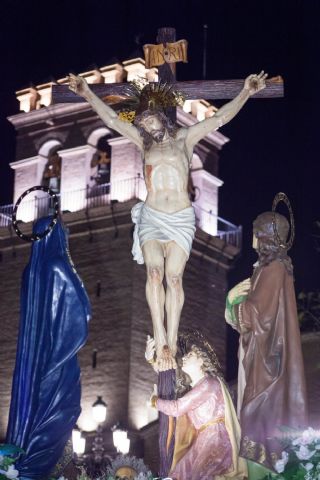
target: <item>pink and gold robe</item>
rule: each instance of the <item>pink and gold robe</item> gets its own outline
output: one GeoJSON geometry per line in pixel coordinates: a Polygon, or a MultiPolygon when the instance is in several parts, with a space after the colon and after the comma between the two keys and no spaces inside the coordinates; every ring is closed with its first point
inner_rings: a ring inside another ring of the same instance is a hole
{"type": "Polygon", "coordinates": [[[156,405],[158,410],[170,416],[179,417],[186,415],[193,426],[196,433],[187,451],[173,467],[169,476],[176,480],[218,480],[228,478],[246,479],[246,466],[244,461],[238,458],[238,454],[240,438],[240,430],[230,395],[222,382],[216,377],[206,376],[197,383],[188,394],[177,400],[168,400],[158,399],[156,405]]]}

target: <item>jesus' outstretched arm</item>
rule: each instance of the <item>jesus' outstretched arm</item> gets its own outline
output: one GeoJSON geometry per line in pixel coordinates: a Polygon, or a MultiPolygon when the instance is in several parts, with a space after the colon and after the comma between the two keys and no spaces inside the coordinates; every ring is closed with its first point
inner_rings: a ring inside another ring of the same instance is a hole
{"type": "Polygon", "coordinates": [[[251,96],[266,87],[265,81],[268,75],[262,71],[259,75],[253,74],[247,77],[244,84],[244,88],[241,91],[234,99],[226,104],[217,111],[213,117],[204,120],[188,128],[186,139],[186,143],[189,148],[191,148],[209,133],[229,122],[240,110],[251,96]]]}
{"type": "Polygon", "coordinates": [[[107,105],[98,97],[92,91],[84,78],[82,77],[69,74],[69,86],[70,90],[86,99],[87,101],[96,112],[103,122],[110,128],[111,128],[130,140],[142,150],[143,146],[143,142],[138,130],[134,125],[119,119],[117,113],[112,108],[107,105]]]}

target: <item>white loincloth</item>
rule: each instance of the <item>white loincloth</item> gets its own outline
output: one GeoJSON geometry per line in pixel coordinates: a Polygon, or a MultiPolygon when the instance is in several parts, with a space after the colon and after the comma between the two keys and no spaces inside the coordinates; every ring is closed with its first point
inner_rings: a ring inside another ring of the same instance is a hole
{"type": "Polygon", "coordinates": [[[195,224],[195,216],[193,207],[189,207],[177,212],[169,214],[155,210],[149,207],[144,202],[140,202],[133,207],[131,212],[132,220],[135,225],[132,252],[134,260],[139,264],[143,264],[144,260],[141,248],[148,240],[157,240],[162,242],[175,241],[185,252],[188,258],[189,257],[196,229],[195,224]]]}

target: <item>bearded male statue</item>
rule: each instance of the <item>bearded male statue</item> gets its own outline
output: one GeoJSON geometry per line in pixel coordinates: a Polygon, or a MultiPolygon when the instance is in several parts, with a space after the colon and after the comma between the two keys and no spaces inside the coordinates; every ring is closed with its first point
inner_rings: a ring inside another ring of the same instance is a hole
{"type": "Polygon", "coordinates": [[[252,277],[241,282],[230,290],[227,297],[225,318],[227,322],[240,333],[238,383],[238,412],[242,434],[240,455],[248,460],[249,478],[255,480],[263,479],[282,457],[283,445],[283,427],[291,429],[303,429],[308,425],[307,408],[307,399],[303,360],[294,286],[293,268],[291,260],[287,253],[290,246],[287,242],[289,231],[289,223],[284,216],[276,212],[264,212],[257,217],[253,223],[253,241],[252,246],[258,254],[258,260],[254,265],[254,271],[252,277]],[[279,239],[275,233],[276,228],[279,239]]]}
{"type": "MultiPolygon", "coordinates": [[[[141,92],[141,103],[133,124],[121,120],[115,111],[95,95],[82,77],[69,74],[69,87],[72,91],[85,98],[105,124],[133,142],[141,151],[144,161],[144,174],[147,191],[146,201],[133,207],[132,216],[135,227],[133,254],[135,260],[139,263],[145,263],[147,274],[146,295],[152,318],[157,358],[157,364],[159,371],[174,368],[178,328],[184,300],[182,282],[183,273],[190,253],[195,231],[195,217],[188,193],[189,172],[194,146],[209,133],[229,122],[239,111],[250,97],[265,87],[266,74],[262,71],[259,75],[248,76],[240,93],[231,101],[218,110],[215,115],[189,127],[180,128],[172,123],[164,112],[165,97],[157,94],[153,84],[147,84],[141,92]],[[165,310],[166,310],[167,329],[164,324],[165,310]],[[163,284],[164,276],[166,280],[166,291],[163,284]]],[[[172,95],[172,90],[168,89],[168,95],[172,95]]]]}

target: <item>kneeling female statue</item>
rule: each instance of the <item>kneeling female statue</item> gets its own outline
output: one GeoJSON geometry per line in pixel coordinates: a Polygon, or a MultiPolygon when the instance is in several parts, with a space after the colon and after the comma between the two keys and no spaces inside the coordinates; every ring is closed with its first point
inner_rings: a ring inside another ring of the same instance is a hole
{"type": "MultiPolygon", "coordinates": [[[[201,480],[212,479],[219,480],[231,478],[243,479],[247,476],[246,462],[238,456],[240,441],[240,428],[232,401],[221,372],[217,357],[213,349],[200,334],[179,335],[179,343],[182,356],[182,371],[190,380],[190,387],[189,391],[176,400],[166,400],[158,398],[155,391],[151,399],[151,404],[161,412],[173,417],[177,417],[175,433],[175,447],[172,465],[169,476],[175,480],[201,480]]],[[[146,359],[152,358],[153,339],[149,339],[147,343],[146,359]]]]}

